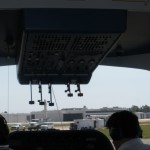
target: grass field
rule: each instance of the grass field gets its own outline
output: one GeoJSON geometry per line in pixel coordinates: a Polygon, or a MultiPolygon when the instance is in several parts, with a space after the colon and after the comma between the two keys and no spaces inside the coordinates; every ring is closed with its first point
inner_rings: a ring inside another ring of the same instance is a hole
{"type": "MultiPolygon", "coordinates": [[[[143,121],[145,122],[140,122],[140,125],[143,131],[143,138],[146,138],[144,139],[149,138],[150,140],[150,121],[147,122],[143,121]]],[[[108,129],[104,128],[100,128],[102,129],[97,129],[106,135],[109,139],[111,139],[109,135],[109,133],[108,129]]],[[[63,128],[64,130],[69,128],[70,123],[63,123],[63,128]]],[[[58,123],[59,124],[55,124],[54,128],[56,128],[56,129],[61,127],[62,124],[58,123]]],[[[10,131],[11,133],[11,130],[10,131]]]]}
{"type": "MultiPolygon", "coordinates": [[[[143,138],[150,138],[150,121],[143,121],[139,123],[141,124],[140,125],[143,131],[143,138]]],[[[104,128],[100,128],[102,129],[97,129],[106,135],[109,139],[111,139],[109,135],[109,133],[108,129],[104,128]]],[[[69,126],[69,124],[63,124],[64,128],[66,126],[69,126]]],[[[55,126],[59,126],[58,125],[60,126],[61,125],[59,124],[55,126]]]]}
{"type": "MultiPolygon", "coordinates": [[[[150,123],[143,124],[143,123],[139,125],[141,126],[143,133],[143,138],[150,138],[150,123]]],[[[106,135],[109,139],[111,139],[109,135],[109,133],[108,129],[104,128],[105,129],[97,129],[106,135]]]]}
{"type": "Polygon", "coordinates": [[[150,125],[141,125],[141,127],[143,131],[143,138],[150,138],[150,125]]]}

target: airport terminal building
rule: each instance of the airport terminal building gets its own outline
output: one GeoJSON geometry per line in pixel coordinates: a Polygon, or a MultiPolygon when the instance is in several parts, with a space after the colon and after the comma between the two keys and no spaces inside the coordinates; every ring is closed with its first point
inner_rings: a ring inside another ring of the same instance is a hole
{"type": "MultiPolygon", "coordinates": [[[[85,107],[81,108],[66,108],[59,110],[48,110],[44,109],[43,111],[39,111],[28,113],[12,113],[14,114],[2,113],[3,117],[4,116],[8,123],[19,122],[29,122],[33,119],[40,119],[44,121],[60,122],[63,121],[67,122],[68,121],[72,121],[76,119],[94,118],[98,118],[102,119],[107,120],[107,119],[112,113],[123,110],[129,110],[126,108],[117,108],[119,107],[108,108],[106,107],[98,109],[88,109],[85,107]]],[[[149,119],[150,117],[150,113],[136,112],[136,116],[137,115],[139,119],[149,119]]]]}
{"type": "Polygon", "coordinates": [[[94,109],[88,109],[85,107],[82,108],[66,108],[59,110],[47,110],[39,111],[28,113],[23,113],[11,114],[3,113],[2,115],[6,118],[7,122],[11,123],[14,122],[29,122],[33,119],[40,119],[44,121],[51,121],[55,122],[68,121],[72,121],[76,119],[93,118],[99,118],[106,119],[113,113],[117,111],[124,110],[129,110],[125,108],[120,108],[116,107],[112,108],[108,108],[94,109]]]}

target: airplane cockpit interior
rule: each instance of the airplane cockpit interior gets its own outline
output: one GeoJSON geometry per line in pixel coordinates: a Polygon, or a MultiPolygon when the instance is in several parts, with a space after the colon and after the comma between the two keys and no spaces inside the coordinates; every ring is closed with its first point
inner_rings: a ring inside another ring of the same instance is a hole
{"type": "MultiPolygon", "coordinates": [[[[89,83],[96,68],[100,65],[126,67],[150,70],[150,4],[149,0],[90,0],[25,0],[7,0],[3,1],[0,1],[0,66],[16,65],[16,77],[21,85],[29,85],[31,93],[31,98],[28,103],[34,105],[34,101],[32,98],[32,85],[38,85],[41,96],[39,103],[41,105],[45,105],[42,96],[42,85],[47,85],[49,90],[50,97],[49,106],[54,106],[52,99],[52,91],[51,86],[63,84],[66,85],[65,91],[68,96],[72,97],[71,85],[76,86],[75,92],[78,93],[78,97],[85,96],[82,92],[82,84],[87,84],[89,83]]],[[[10,148],[19,149],[38,149],[36,150],[48,149],[93,150],[109,150],[113,149],[112,145],[107,141],[105,136],[95,131],[53,131],[40,133],[39,131],[35,132],[26,131],[28,132],[17,132],[16,134],[12,133],[10,137],[10,148]]]]}

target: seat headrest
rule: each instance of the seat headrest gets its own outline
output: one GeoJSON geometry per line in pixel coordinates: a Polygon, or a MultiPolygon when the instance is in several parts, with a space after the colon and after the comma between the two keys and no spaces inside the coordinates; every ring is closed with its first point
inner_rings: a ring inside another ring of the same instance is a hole
{"type": "Polygon", "coordinates": [[[57,130],[49,130],[45,131],[18,131],[10,133],[9,138],[9,147],[15,150],[23,150],[27,149],[34,150],[49,150],[47,149],[54,150],[113,150],[113,147],[109,139],[102,133],[98,131],[94,130],[61,130],[63,131],[57,130]]]}

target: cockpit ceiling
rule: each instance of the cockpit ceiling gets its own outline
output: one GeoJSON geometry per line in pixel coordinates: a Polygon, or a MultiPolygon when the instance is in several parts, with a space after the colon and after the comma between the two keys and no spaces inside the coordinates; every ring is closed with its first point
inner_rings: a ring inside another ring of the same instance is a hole
{"type": "Polygon", "coordinates": [[[122,35],[118,42],[106,58],[102,63],[104,65],[116,66],[125,67],[137,68],[141,69],[145,69],[150,70],[150,28],[149,30],[150,24],[150,13],[146,12],[128,12],[127,30],[122,35]]]}
{"type": "Polygon", "coordinates": [[[150,1],[148,0],[36,0],[36,3],[35,0],[2,0],[4,1],[0,1],[0,9],[15,9],[34,8],[62,8],[67,9],[65,8],[84,9],[122,9],[132,11],[149,11],[150,13],[150,1]]]}
{"type": "Polygon", "coordinates": [[[113,56],[122,55],[122,56],[133,55],[149,53],[150,51],[150,28],[149,30],[150,24],[150,13],[140,12],[128,12],[127,30],[122,35],[120,39],[114,49],[109,56],[113,56]]]}

